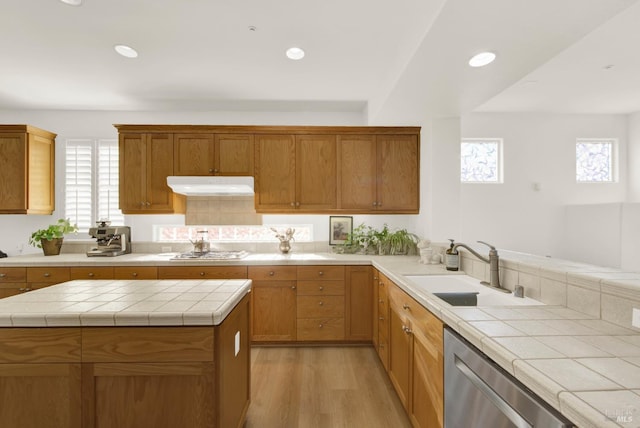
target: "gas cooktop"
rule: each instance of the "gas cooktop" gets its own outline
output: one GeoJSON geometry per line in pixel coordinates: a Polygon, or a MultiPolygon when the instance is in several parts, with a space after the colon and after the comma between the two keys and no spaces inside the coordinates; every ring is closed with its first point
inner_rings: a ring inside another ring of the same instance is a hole
{"type": "Polygon", "coordinates": [[[243,250],[237,251],[221,251],[215,250],[204,253],[199,253],[189,252],[178,254],[169,260],[204,260],[202,261],[211,260],[235,260],[245,258],[249,253],[243,250]]]}

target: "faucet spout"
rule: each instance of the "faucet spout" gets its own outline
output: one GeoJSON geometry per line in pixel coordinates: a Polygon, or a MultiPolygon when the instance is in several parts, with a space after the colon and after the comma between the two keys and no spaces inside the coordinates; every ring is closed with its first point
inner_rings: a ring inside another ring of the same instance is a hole
{"type": "Polygon", "coordinates": [[[462,243],[458,243],[454,245],[454,250],[458,247],[463,247],[476,257],[490,266],[490,278],[489,282],[483,281],[481,283],[504,292],[509,292],[511,291],[501,287],[499,279],[499,258],[498,253],[495,247],[483,241],[476,241],[488,246],[490,250],[489,251],[488,257],[481,255],[467,245],[462,243]]]}

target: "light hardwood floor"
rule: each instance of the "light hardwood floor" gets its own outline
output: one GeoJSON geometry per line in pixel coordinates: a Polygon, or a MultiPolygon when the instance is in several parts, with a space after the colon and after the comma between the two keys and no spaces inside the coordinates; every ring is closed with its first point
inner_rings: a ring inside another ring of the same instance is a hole
{"type": "Polygon", "coordinates": [[[369,347],[252,347],[252,379],[251,404],[249,408],[245,428],[395,428],[412,427],[373,348],[369,347]]]}

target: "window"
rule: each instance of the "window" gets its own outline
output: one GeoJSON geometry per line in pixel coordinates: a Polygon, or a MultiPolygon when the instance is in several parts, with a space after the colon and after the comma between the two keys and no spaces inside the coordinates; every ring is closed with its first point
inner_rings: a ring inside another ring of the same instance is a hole
{"type": "Polygon", "coordinates": [[[580,183],[593,183],[612,182],[616,181],[615,172],[615,161],[617,140],[613,139],[578,139],[576,143],[576,180],[580,183]]]}
{"type": "Polygon", "coordinates": [[[65,189],[66,193],[65,206],[65,216],[78,225],[80,231],[86,231],[101,219],[108,219],[114,224],[124,224],[124,218],[118,207],[118,145],[117,140],[72,139],[66,141],[65,162],[65,189]]]}
{"type": "Polygon", "coordinates": [[[461,145],[461,182],[466,183],[502,183],[502,139],[490,138],[492,139],[463,139],[461,145]]]}
{"type": "MultiPolygon", "coordinates": [[[[277,241],[275,234],[271,229],[273,227],[281,233],[292,225],[242,225],[206,226],[154,226],[155,241],[162,242],[184,242],[196,239],[197,230],[207,230],[209,241],[230,242],[272,242],[277,241]]],[[[313,225],[294,225],[295,233],[294,238],[295,242],[309,242],[313,241],[313,225]]]]}

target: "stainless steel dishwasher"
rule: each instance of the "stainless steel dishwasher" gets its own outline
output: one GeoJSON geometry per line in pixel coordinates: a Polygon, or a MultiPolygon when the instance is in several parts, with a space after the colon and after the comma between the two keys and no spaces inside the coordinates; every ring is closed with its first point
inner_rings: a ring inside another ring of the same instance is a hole
{"type": "Polygon", "coordinates": [[[573,427],[574,425],[538,397],[512,376],[501,368],[452,330],[445,328],[444,337],[444,375],[445,405],[444,428],[507,428],[514,427],[521,428],[538,427],[542,428],[573,427]]]}

